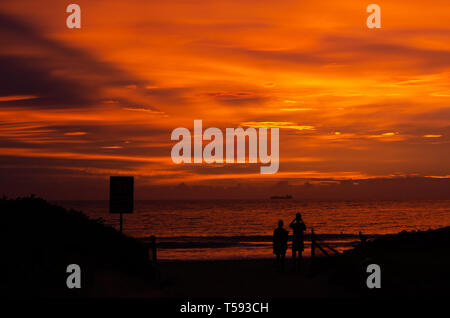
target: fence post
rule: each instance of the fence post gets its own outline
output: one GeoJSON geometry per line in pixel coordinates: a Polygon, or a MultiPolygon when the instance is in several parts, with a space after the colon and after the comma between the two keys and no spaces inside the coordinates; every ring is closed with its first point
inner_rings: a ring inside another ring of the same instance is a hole
{"type": "Polygon", "coordinates": [[[153,234],[150,238],[151,242],[152,256],[152,261],[156,266],[157,260],[157,252],[156,243],[156,239],[154,235],[153,234]]]}

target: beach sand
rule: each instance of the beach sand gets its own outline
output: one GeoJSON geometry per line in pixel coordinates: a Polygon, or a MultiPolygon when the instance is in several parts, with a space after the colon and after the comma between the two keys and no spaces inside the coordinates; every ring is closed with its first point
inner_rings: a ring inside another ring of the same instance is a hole
{"type": "Polygon", "coordinates": [[[287,260],[285,273],[280,273],[274,269],[274,259],[260,259],[256,260],[227,260],[215,261],[169,262],[159,264],[158,268],[160,272],[163,285],[162,291],[165,296],[172,297],[243,297],[300,298],[345,297],[354,296],[344,288],[328,283],[329,276],[327,272],[323,272],[317,275],[312,275],[310,271],[310,259],[305,259],[300,272],[291,272],[291,262],[287,260]]]}
{"type": "Polygon", "coordinates": [[[332,271],[322,271],[313,275],[311,271],[311,259],[304,259],[302,269],[298,272],[292,272],[290,259],[286,261],[286,271],[281,273],[274,269],[274,259],[250,259],[242,260],[172,261],[158,263],[158,278],[156,282],[146,282],[137,277],[116,272],[106,271],[96,274],[95,281],[87,296],[100,297],[130,297],[145,298],[150,297],[173,298],[221,298],[226,297],[299,298],[336,298],[355,297],[354,293],[344,286],[330,283],[329,280],[332,275],[332,271]]]}

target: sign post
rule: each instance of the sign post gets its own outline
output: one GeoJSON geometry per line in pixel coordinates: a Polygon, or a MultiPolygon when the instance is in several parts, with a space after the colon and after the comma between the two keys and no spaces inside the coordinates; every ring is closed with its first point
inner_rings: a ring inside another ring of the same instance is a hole
{"type": "Polygon", "coordinates": [[[122,234],[123,222],[123,213],[133,213],[134,201],[134,177],[130,176],[110,176],[110,187],[109,208],[109,212],[113,214],[120,214],[120,231],[122,234]]]}

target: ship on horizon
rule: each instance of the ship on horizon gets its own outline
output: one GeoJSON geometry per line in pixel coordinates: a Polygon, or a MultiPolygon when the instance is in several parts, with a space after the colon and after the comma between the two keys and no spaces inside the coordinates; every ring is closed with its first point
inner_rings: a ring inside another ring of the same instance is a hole
{"type": "Polygon", "coordinates": [[[287,195],[283,196],[271,196],[270,199],[292,199],[292,196],[290,195],[287,195]]]}

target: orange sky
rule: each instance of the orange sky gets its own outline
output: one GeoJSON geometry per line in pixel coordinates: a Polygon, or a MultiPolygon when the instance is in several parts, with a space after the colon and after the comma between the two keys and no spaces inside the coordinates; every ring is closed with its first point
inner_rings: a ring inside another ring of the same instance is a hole
{"type": "Polygon", "coordinates": [[[154,1],[142,0],[120,1],[76,1],[82,8],[82,30],[68,30],[65,25],[67,1],[3,0],[0,6],[0,149],[2,171],[12,178],[46,177],[65,178],[96,178],[116,174],[135,175],[148,184],[214,182],[221,179],[230,181],[317,178],[366,178],[403,175],[448,176],[450,151],[450,1],[377,1],[382,11],[382,29],[370,30],[365,26],[367,1],[280,1],[276,0],[216,1],[154,1]],[[170,158],[170,131],[181,126],[193,130],[193,119],[203,119],[203,127],[275,126],[280,127],[280,166],[278,175],[261,176],[256,165],[175,165],[170,158]]]}

